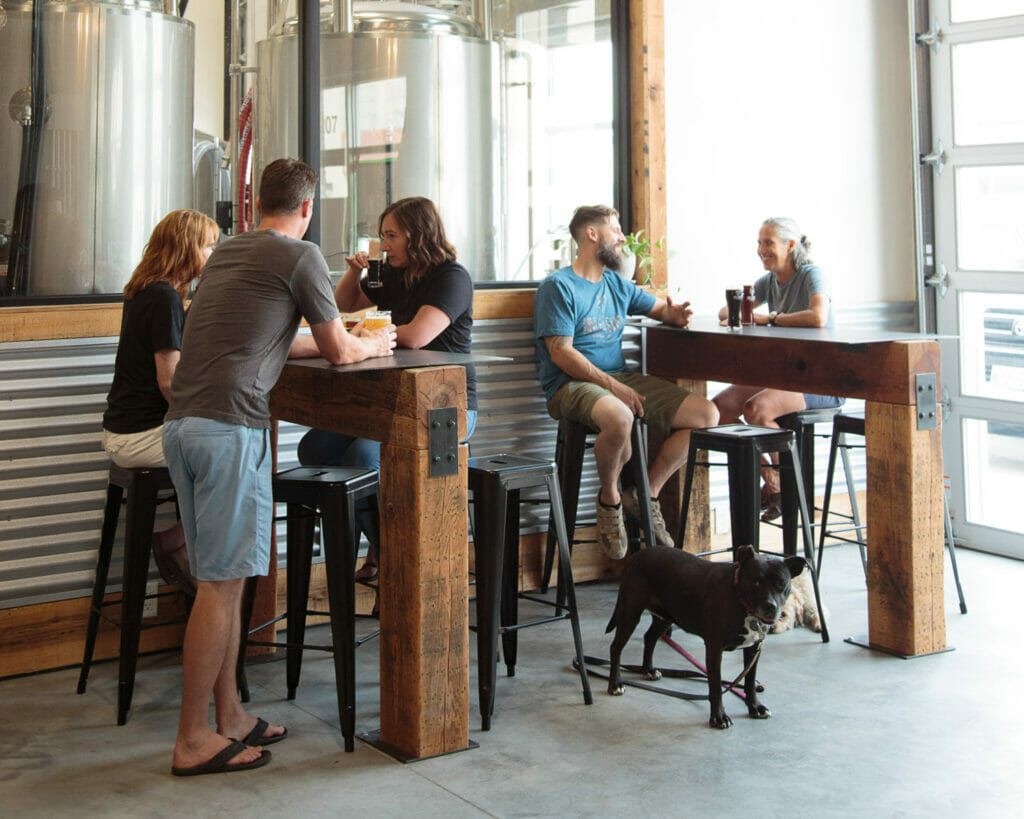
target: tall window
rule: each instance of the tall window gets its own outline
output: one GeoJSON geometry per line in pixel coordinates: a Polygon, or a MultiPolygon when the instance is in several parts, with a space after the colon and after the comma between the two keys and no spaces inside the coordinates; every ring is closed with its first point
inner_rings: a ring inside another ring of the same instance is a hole
{"type": "Polygon", "coordinates": [[[501,50],[502,70],[502,106],[501,163],[504,193],[503,217],[505,261],[496,278],[514,281],[537,280],[571,260],[567,226],[574,208],[582,204],[613,204],[615,160],[613,132],[614,74],[611,10],[610,0],[586,0],[579,2],[554,2],[538,11],[537,3],[511,0],[494,24],[501,50]]]}

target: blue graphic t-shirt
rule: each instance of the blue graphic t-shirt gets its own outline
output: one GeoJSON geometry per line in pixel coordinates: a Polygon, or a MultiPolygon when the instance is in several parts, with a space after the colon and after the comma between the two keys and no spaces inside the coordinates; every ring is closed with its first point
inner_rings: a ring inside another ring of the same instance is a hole
{"type": "Polygon", "coordinates": [[[620,349],[625,317],[629,315],[648,314],[656,304],[655,297],[613,271],[605,270],[601,282],[591,282],[576,274],[571,267],[565,267],[548,276],[539,286],[535,298],[534,323],[540,382],[546,398],[550,400],[558,389],[570,378],[551,361],[544,338],[551,336],[568,336],[573,338],[573,346],[595,366],[608,373],[622,372],[627,368],[620,349]]]}

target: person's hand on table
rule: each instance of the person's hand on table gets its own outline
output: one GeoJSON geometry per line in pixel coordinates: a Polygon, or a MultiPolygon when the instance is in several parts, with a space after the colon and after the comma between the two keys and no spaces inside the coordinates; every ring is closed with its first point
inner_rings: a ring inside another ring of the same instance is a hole
{"type": "Polygon", "coordinates": [[[385,327],[376,329],[366,329],[361,321],[353,331],[361,328],[359,335],[373,346],[372,356],[375,357],[392,355],[397,343],[397,327],[391,323],[385,327]]]}
{"type": "Polygon", "coordinates": [[[685,301],[680,303],[674,303],[670,295],[666,298],[667,310],[666,310],[668,322],[682,328],[687,327],[693,314],[689,301],[685,301]]]}

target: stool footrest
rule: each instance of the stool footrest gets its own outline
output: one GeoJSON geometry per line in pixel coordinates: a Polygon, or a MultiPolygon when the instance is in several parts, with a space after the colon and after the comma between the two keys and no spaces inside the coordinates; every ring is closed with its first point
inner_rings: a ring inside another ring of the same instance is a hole
{"type": "Polygon", "coordinates": [[[246,642],[248,646],[273,647],[286,649],[291,648],[301,648],[304,650],[314,650],[328,652],[334,652],[333,645],[319,645],[303,643],[299,644],[291,644],[286,642],[272,641],[262,641],[250,640],[246,642]]]}
{"type": "Polygon", "coordinates": [[[548,624],[572,618],[569,612],[564,613],[543,618],[538,618],[528,621],[504,626],[500,628],[500,632],[505,633],[515,632],[529,627],[548,624]]]}

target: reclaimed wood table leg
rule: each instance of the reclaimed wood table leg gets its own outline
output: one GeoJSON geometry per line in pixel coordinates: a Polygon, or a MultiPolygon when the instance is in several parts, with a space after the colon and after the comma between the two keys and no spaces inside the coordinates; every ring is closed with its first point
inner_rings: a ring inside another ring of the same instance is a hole
{"type": "Polygon", "coordinates": [[[381,518],[380,590],[381,600],[381,730],[362,737],[395,756],[406,761],[466,749],[469,743],[467,447],[459,445],[457,470],[446,476],[430,476],[431,410],[456,410],[457,430],[447,429],[457,442],[466,434],[466,388],[464,367],[456,365],[357,372],[287,364],[271,396],[271,412],[277,418],[383,442],[380,476],[381,518]]]}
{"type": "Polygon", "coordinates": [[[421,758],[469,748],[468,589],[467,447],[459,446],[459,472],[446,477],[429,477],[429,451],[383,444],[381,466],[381,556],[380,560],[381,630],[380,667],[381,685],[381,742],[409,758],[421,758]]]}
{"type": "Polygon", "coordinates": [[[945,650],[943,515],[941,428],[918,431],[916,406],[867,401],[865,415],[867,468],[868,576],[869,644],[874,647],[910,657],[945,650]]]}

